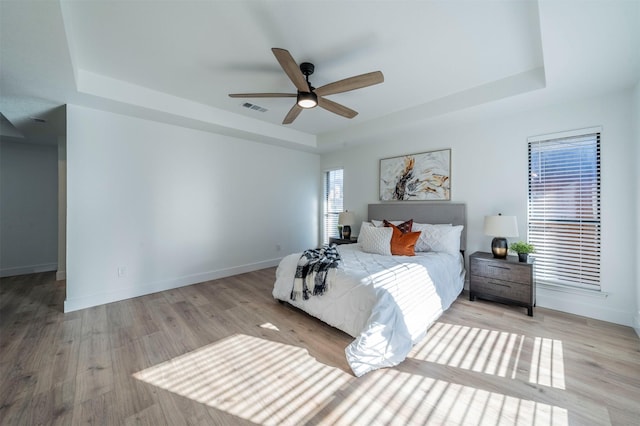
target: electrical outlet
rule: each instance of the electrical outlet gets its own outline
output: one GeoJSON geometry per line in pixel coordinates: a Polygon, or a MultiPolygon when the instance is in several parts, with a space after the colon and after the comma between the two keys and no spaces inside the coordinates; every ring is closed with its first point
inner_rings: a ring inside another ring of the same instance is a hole
{"type": "Polygon", "coordinates": [[[117,271],[118,277],[122,277],[126,275],[127,268],[125,267],[127,266],[119,266],[117,269],[117,271]]]}
{"type": "Polygon", "coordinates": [[[277,252],[281,251],[281,246],[278,244],[276,244],[275,248],[277,252]]]}

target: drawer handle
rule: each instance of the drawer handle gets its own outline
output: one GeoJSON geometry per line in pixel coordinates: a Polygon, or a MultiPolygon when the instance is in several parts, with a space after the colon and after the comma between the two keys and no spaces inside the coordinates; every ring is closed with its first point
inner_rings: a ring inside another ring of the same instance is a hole
{"type": "Polygon", "coordinates": [[[503,287],[511,288],[511,286],[507,284],[493,282],[489,281],[489,284],[495,285],[503,287]]]}
{"type": "Polygon", "coordinates": [[[507,267],[495,265],[488,265],[489,267],[501,269],[508,270],[510,270],[510,267],[507,267]]]}

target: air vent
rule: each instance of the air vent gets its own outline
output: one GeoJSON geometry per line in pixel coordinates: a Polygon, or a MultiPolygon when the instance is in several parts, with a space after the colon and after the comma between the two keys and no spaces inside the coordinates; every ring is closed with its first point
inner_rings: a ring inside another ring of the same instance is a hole
{"type": "Polygon", "coordinates": [[[244,107],[253,110],[258,111],[263,113],[267,111],[267,109],[257,105],[246,102],[241,105],[244,107]]]}

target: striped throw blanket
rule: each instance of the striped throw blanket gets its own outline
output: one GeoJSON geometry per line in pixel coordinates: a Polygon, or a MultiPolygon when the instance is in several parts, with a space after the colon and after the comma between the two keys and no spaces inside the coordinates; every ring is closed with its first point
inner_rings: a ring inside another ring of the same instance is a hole
{"type": "Polygon", "coordinates": [[[324,245],[320,248],[305,250],[298,261],[291,293],[290,299],[295,300],[301,296],[305,300],[309,299],[310,295],[323,295],[327,290],[327,276],[330,270],[337,268],[339,260],[341,260],[340,255],[335,244],[324,245]],[[311,283],[314,289],[309,289],[311,283]]]}

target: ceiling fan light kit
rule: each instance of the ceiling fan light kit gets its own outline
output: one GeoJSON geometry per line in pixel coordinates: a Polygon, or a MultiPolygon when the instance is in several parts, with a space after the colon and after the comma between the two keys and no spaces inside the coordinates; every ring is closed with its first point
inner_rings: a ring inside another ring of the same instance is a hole
{"type": "Polygon", "coordinates": [[[318,104],[318,99],[316,94],[312,92],[299,92],[297,98],[297,104],[301,107],[307,109],[316,107],[318,104]]]}
{"type": "Polygon", "coordinates": [[[317,89],[313,87],[309,81],[309,75],[313,74],[315,68],[312,63],[304,62],[298,65],[287,50],[279,48],[271,48],[274,55],[289,78],[297,89],[297,94],[281,93],[258,93],[228,94],[233,98],[250,98],[254,97],[265,98],[297,97],[297,101],[285,117],[283,124],[289,124],[293,122],[303,109],[309,109],[318,106],[338,115],[348,118],[354,118],[358,113],[351,109],[323,97],[325,96],[350,91],[381,83],[385,80],[381,70],[348,78],[325,85],[317,89]]]}

